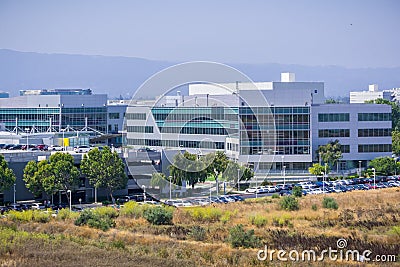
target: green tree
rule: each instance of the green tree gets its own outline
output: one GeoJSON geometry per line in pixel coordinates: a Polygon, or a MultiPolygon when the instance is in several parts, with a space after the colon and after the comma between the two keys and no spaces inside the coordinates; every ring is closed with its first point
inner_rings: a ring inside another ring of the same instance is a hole
{"type": "Polygon", "coordinates": [[[13,170],[8,167],[8,164],[3,155],[0,155],[0,192],[2,192],[9,189],[16,181],[16,178],[14,173],[13,170]]]}
{"type": "Polygon", "coordinates": [[[128,178],[125,172],[125,167],[122,159],[118,156],[117,152],[112,152],[109,147],[105,147],[101,152],[97,148],[89,151],[87,156],[85,155],[81,163],[81,170],[83,174],[85,174],[88,179],[90,184],[97,188],[105,188],[110,196],[113,202],[115,202],[113,195],[113,191],[120,189],[125,188],[128,182],[128,178]]]}
{"type": "Polygon", "coordinates": [[[41,180],[39,175],[35,175],[38,171],[38,163],[35,161],[29,161],[25,167],[23,173],[23,179],[25,183],[26,188],[36,197],[39,197],[44,191],[41,180]]]}
{"type": "Polygon", "coordinates": [[[218,151],[214,153],[210,153],[203,157],[202,159],[204,159],[204,164],[206,164],[207,168],[207,175],[213,175],[215,178],[217,186],[217,191],[218,189],[218,180],[220,176],[227,168],[229,161],[225,153],[221,151],[218,151]]]}
{"type": "Polygon", "coordinates": [[[400,131],[400,109],[399,105],[395,102],[390,101],[385,99],[380,98],[380,99],[366,101],[365,103],[369,103],[382,104],[390,105],[392,108],[392,129],[395,131],[400,131]]]}
{"type": "Polygon", "coordinates": [[[309,167],[309,173],[314,175],[317,176],[317,177],[322,175],[322,173],[325,173],[326,176],[330,171],[330,169],[328,165],[323,166],[318,163],[314,163],[312,167],[309,167]],[[326,170],[326,174],[325,172],[326,170]]]}
{"type": "Polygon", "coordinates": [[[172,183],[176,184],[181,186],[183,181],[187,181],[193,189],[196,183],[205,181],[207,177],[207,166],[204,160],[200,160],[196,154],[192,154],[186,151],[184,154],[178,153],[173,157],[173,163],[169,166],[170,174],[172,177],[172,183]]]}
{"type": "Polygon", "coordinates": [[[336,141],[331,141],[327,144],[319,147],[317,151],[317,155],[320,155],[322,160],[330,166],[333,167],[342,157],[341,144],[340,146],[339,140],[334,140],[336,141]]]}
{"type": "Polygon", "coordinates": [[[375,168],[375,170],[377,174],[386,175],[391,175],[395,173],[397,165],[395,160],[393,158],[389,157],[379,157],[374,159],[369,162],[369,167],[371,168],[375,168]]]}
{"type": "Polygon", "coordinates": [[[398,156],[400,156],[400,131],[395,130],[397,131],[392,131],[392,151],[398,156]]]}
{"type": "Polygon", "coordinates": [[[167,182],[165,175],[163,173],[155,172],[154,172],[150,181],[150,185],[154,188],[155,187],[159,187],[160,193],[161,193],[162,188],[164,188],[166,186],[167,182]]]}
{"type": "MultiPolygon", "coordinates": [[[[43,160],[37,163],[33,161],[28,162],[24,169],[24,173],[23,178],[28,189],[36,196],[38,196],[44,192],[48,195],[52,195],[59,190],[72,190],[79,182],[79,172],[78,168],[74,166],[74,159],[71,154],[58,152],[51,155],[49,160],[43,160]]],[[[66,198],[69,198],[68,193],[66,198]]]]}
{"type": "Polygon", "coordinates": [[[229,161],[226,169],[223,173],[222,176],[225,180],[229,181],[233,181],[237,186],[238,182],[238,177],[240,181],[246,181],[250,179],[254,176],[254,172],[250,168],[246,166],[242,166],[235,162],[231,161],[229,161]],[[239,168],[239,173],[238,171],[239,168]]]}

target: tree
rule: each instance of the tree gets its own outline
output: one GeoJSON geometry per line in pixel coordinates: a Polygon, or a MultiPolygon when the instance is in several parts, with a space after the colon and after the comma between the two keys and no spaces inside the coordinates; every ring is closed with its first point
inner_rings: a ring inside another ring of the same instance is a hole
{"type": "Polygon", "coordinates": [[[13,170],[8,167],[8,164],[3,155],[0,155],[0,192],[2,192],[9,189],[16,181],[16,178],[14,173],[13,170]]]}
{"type": "Polygon", "coordinates": [[[385,99],[379,98],[380,99],[366,101],[365,103],[369,103],[382,104],[390,105],[392,108],[392,130],[396,131],[400,131],[400,109],[399,105],[395,102],[390,101],[385,99]]]}
{"type": "Polygon", "coordinates": [[[232,161],[229,161],[226,169],[223,173],[222,176],[225,180],[229,181],[233,181],[237,186],[238,180],[239,177],[239,181],[246,181],[250,179],[254,176],[254,173],[249,167],[245,166],[241,166],[237,163],[232,161]],[[238,170],[239,168],[239,172],[238,174],[238,170]]]}
{"type": "Polygon", "coordinates": [[[339,140],[334,140],[336,141],[331,141],[327,144],[322,146],[319,146],[317,152],[318,155],[321,155],[321,159],[330,166],[333,167],[342,157],[341,144],[340,146],[339,140]]]}
{"type": "Polygon", "coordinates": [[[150,181],[150,185],[153,187],[159,187],[160,193],[161,193],[162,188],[166,186],[167,182],[165,175],[162,173],[154,172],[150,181]]]}
{"type": "Polygon", "coordinates": [[[224,152],[220,151],[218,151],[214,153],[210,153],[203,157],[202,159],[204,159],[204,164],[206,164],[207,168],[207,175],[213,175],[215,178],[217,186],[217,192],[218,190],[218,179],[221,174],[225,171],[228,165],[229,161],[227,157],[224,152]]]}
{"type": "Polygon", "coordinates": [[[97,188],[105,188],[110,196],[113,202],[115,201],[112,193],[116,190],[121,189],[126,187],[128,180],[128,178],[125,172],[125,167],[122,159],[118,156],[117,152],[112,152],[109,147],[105,147],[101,152],[97,148],[89,151],[87,156],[85,155],[81,163],[81,169],[83,174],[85,174],[88,179],[90,184],[97,188]]]}
{"type": "Polygon", "coordinates": [[[184,154],[178,153],[173,157],[173,163],[169,166],[170,174],[172,177],[172,183],[176,184],[181,186],[183,181],[188,181],[189,185],[193,188],[196,183],[205,181],[207,177],[207,166],[204,160],[200,160],[197,155],[189,153],[190,152],[185,151],[184,154]]]}
{"type": "Polygon", "coordinates": [[[328,165],[323,166],[318,163],[314,163],[312,167],[309,167],[309,173],[314,175],[316,176],[320,176],[324,172],[326,176],[330,171],[330,169],[328,165]]]}
{"type": "Polygon", "coordinates": [[[389,157],[379,157],[374,159],[369,162],[369,167],[371,168],[375,168],[375,170],[377,174],[386,175],[391,175],[395,173],[397,164],[396,165],[396,161],[393,158],[389,157]]]}
{"type": "MultiPolygon", "coordinates": [[[[23,176],[26,186],[35,196],[40,196],[44,191],[47,195],[51,195],[60,190],[65,190],[63,191],[72,190],[79,182],[79,176],[80,174],[78,168],[74,166],[74,159],[71,154],[58,152],[50,156],[49,160],[43,160],[39,162],[31,161],[25,166],[23,176]]],[[[69,200],[69,196],[67,193],[67,197],[69,200]]]]}
{"type": "Polygon", "coordinates": [[[400,131],[392,131],[392,150],[398,157],[400,154],[400,131]]]}
{"type": "Polygon", "coordinates": [[[38,163],[35,161],[29,161],[25,167],[24,170],[23,175],[23,179],[25,183],[26,188],[36,197],[39,197],[44,191],[41,181],[40,176],[35,174],[38,172],[38,163]]]}

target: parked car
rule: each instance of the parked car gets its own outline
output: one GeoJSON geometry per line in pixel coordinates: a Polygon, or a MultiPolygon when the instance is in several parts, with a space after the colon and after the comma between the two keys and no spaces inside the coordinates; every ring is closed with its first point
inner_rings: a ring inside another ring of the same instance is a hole
{"type": "Polygon", "coordinates": [[[86,153],[90,151],[93,148],[87,145],[80,145],[82,146],[78,146],[74,148],[74,152],[79,153],[86,153]]]}
{"type": "Polygon", "coordinates": [[[5,206],[0,206],[0,214],[2,215],[9,210],[9,208],[5,206]]]}
{"type": "Polygon", "coordinates": [[[61,146],[57,145],[52,145],[48,147],[48,150],[51,151],[62,151],[65,149],[61,146]]]}
{"type": "Polygon", "coordinates": [[[275,193],[277,190],[275,186],[264,186],[264,192],[273,193],[275,193]]]}
{"type": "Polygon", "coordinates": [[[39,144],[35,147],[37,148],[38,148],[38,149],[43,151],[48,149],[48,146],[44,144],[39,144]]]}
{"type": "Polygon", "coordinates": [[[257,194],[262,193],[267,192],[267,190],[266,192],[262,186],[258,186],[260,187],[251,187],[246,189],[245,192],[248,193],[259,193],[257,194]]]}
{"type": "Polygon", "coordinates": [[[21,150],[22,149],[22,145],[20,144],[14,144],[16,145],[13,145],[7,149],[11,150],[21,150]]]}

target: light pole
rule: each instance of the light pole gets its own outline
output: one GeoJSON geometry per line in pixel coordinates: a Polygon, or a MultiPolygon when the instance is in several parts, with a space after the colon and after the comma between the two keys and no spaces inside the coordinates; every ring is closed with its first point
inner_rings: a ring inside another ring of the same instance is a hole
{"type": "Polygon", "coordinates": [[[169,186],[169,199],[171,202],[172,196],[172,176],[169,176],[169,183],[170,181],[169,186]]]}
{"type": "Polygon", "coordinates": [[[69,208],[71,212],[72,209],[72,194],[71,190],[67,190],[67,193],[69,193],[69,208]]]}
{"type": "Polygon", "coordinates": [[[282,166],[281,169],[281,174],[283,177],[283,172],[284,160],[284,156],[281,156],[281,161],[282,159],[281,166],[282,166]]]}
{"type": "Polygon", "coordinates": [[[238,189],[238,193],[240,190],[240,170],[238,167],[237,171],[237,175],[238,181],[237,180],[238,189]]]}
{"type": "Polygon", "coordinates": [[[373,173],[374,177],[374,191],[376,188],[376,172],[375,168],[372,168],[374,175],[373,173]]]}
{"type": "Polygon", "coordinates": [[[144,202],[146,202],[146,186],[144,185],[142,185],[143,191],[144,202]]]}
{"type": "Polygon", "coordinates": [[[361,160],[359,160],[359,175],[361,178],[361,160]]]}
{"type": "Polygon", "coordinates": [[[16,201],[16,183],[14,183],[13,187],[14,185],[13,196],[13,203],[15,207],[16,201]]]}
{"type": "Polygon", "coordinates": [[[26,146],[26,151],[28,151],[29,147],[29,131],[30,129],[29,128],[25,128],[27,141],[26,146]]]}
{"type": "Polygon", "coordinates": [[[285,185],[285,174],[286,166],[283,166],[283,175],[284,187],[285,185]]]}
{"type": "Polygon", "coordinates": [[[63,151],[65,151],[65,129],[60,130],[62,131],[63,135],[62,139],[63,137],[62,141],[63,140],[62,142],[63,146],[63,151]]]}

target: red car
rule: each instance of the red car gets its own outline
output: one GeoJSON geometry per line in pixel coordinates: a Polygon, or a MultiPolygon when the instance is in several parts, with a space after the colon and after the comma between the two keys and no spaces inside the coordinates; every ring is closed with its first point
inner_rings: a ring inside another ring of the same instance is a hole
{"type": "Polygon", "coordinates": [[[48,148],[48,146],[44,144],[40,144],[35,147],[37,148],[39,148],[37,149],[44,151],[42,150],[47,150],[48,148]]]}

